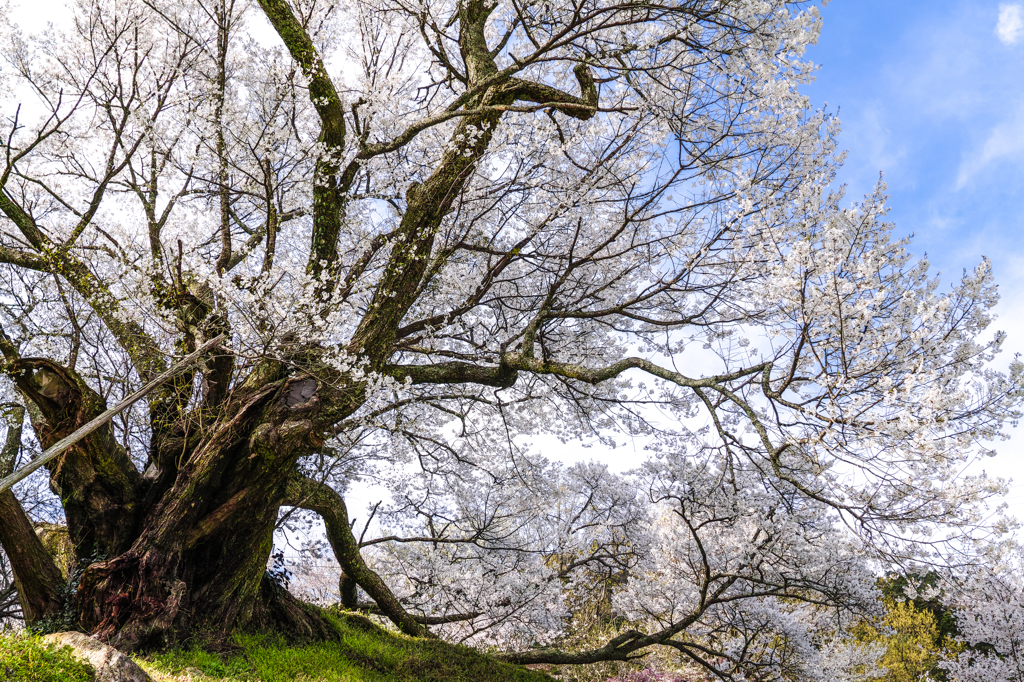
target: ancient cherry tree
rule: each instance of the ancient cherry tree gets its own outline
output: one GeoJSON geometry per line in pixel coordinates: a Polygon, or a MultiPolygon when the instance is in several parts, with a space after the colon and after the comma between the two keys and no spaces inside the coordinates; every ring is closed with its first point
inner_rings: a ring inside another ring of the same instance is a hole
{"type": "Polygon", "coordinates": [[[720,670],[797,665],[823,646],[798,643],[819,605],[856,610],[871,590],[867,556],[939,559],[944,541],[984,532],[975,505],[1000,483],[957,475],[1016,414],[1021,368],[993,369],[1002,335],[983,337],[997,296],[986,262],[944,293],[884,221],[884,188],[849,208],[831,184],[838,164],[836,119],[812,110],[799,88],[814,71],[802,52],[818,36],[818,11],[802,2],[764,1],[309,0],[80,0],[69,23],[33,37],[4,24],[0,185],[0,318],[6,400],[26,407],[31,425],[11,446],[48,447],[212,337],[227,335],[217,351],[46,466],[81,568],[73,598],[13,492],[0,493],[0,542],[13,568],[26,618],[39,622],[72,606],[77,626],[127,648],[156,646],[198,626],[224,634],[246,626],[278,627],[310,637],[330,635],[320,614],[288,594],[265,571],[282,510],[305,508],[322,516],[352,604],[356,585],[407,634],[484,637],[525,647],[565,624],[567,582],[601,574],[618,582],[606,606],[631,625],[596,648],[510,653],[515,661],[618,661],[658,643],[720,670]],[[598,465],[556,466],[526,443],[537,435],[637,443],[651,452],[625,477],[598,465]],[[378,535],[356,537],[342,498],[347,482],[367,475],[393,488],[378,535]]]}

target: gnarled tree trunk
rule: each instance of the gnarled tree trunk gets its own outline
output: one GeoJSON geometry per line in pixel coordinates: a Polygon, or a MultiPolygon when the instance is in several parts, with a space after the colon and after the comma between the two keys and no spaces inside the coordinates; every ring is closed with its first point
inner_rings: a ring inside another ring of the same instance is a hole
{"type": "MultiPolygon", "coordinates": [[[[256,372],[254,380],[229,393],[221,404],[201,412],[206,422],[189,424],[155,439],[149,474],[142,477],[105,426],[77,443],[72,449],[48,464],[51,486],[64,502],[68,526],[79,562],[86,566],[75,596],[81,627],[128,649],[160,644],[176,631],[201,629],[223,634],[246,624],[276,626],[294,635],[310,637],[330,635],[330,628],[313,610],[301,605],[265,575],[275,524],[296,459],[323,444],[315,435],[320,403],[312,377],[256,372]]],[[[33,424],[45,448],[104,410],[105,404],[74,372],[47,360],[21,359],[13,375],[22,394],[38,408],[33,424]]],[[[4,547],[24,548],[11,554],[16,571],[41,584],[27,585],[23,592],[27,616],[34,621],[60,607],[56,594],[62,579],[13,496],[7,492],[0,500],[4,547]]]]}

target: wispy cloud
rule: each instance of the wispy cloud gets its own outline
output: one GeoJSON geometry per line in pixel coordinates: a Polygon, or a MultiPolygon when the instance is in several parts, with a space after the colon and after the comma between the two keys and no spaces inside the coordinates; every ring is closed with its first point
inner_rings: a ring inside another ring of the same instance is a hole
{"type": "Polygon", "coordinates": [[[1000,41],[1008,45],[1012,45],[1020,41],[1024,36],[1024,6],[1018,2],[1014,4],[1001,4],[999,7],[999,12],[996,30],[996,34],[1000,41]]]}
{"type": "Polygon", "coordinates": [[[878,179],[880,172],[895,173],[905,159],[907,150],[898,137],[894,136],[883,103],[875,102],[864,102],[852,112],[840,112],[843,130],[842,143],[857,152],[846,164],[849,173],[848,187],[850,199],[859,201],[863,195],[870,193],[878,179]]]}
{"type": "Polygon", "coordinates": [[[1018,111],[1015,118],[1001,123],[994,127],[979,152],[969,157],[960,165],[957,182],[957,189],[961,189],[980,171],[991,163],[999,160],[1024,156],[1024,109],[1018,111]]]}

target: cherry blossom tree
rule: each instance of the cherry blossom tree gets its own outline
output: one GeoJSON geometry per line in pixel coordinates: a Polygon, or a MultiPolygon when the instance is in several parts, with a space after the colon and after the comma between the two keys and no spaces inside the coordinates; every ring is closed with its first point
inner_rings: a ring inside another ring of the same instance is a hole
{"type": "MultiPolygon", "coordinates": [[[[988,533],[979,504],[1002,483],[958,473],[1016,418],[1022,367],[993,368],[1003,336],[986,334],[997,293],[986,261],[945,292],[884,221],[884,187],[849,209],[834,189],[838,124],[799,94],[814,69],[802,56],[820,28],[814,6],[777,0],[406,2],[79,0],[71,25],[33,37],[5,25],[3,165],[0,179],[2,369],[30,418],[32,436],[45,449],[212,337],[227,335],[220,349],[46,466],[83,569],[74,598],[76,626],[129,649],[160,645],[198,627],[223,636],[241,627],[276,627],[307,638],[331,636],[324,617],[283,590],[265,571],[279,517],[301,508],[322,517],[352,605],[361,591],[406,634],[504,642],[518,662],[622,661],[661,644],[722,675],[819,670],[820,651],[841,648],[842,615],[869,607],[870,559],[938,560],[988,533]],[[608,603],[631,627],[589,650],[525,647],[554,642],[566,603],[562,586],[590,574],[618,581],[608,603]],[[538,435],[645,444],[652,456],[626,477],[596,465],[560,466],[526,445],[538,435]],[[357,537],[343,498],[350,482],[368,476],[391,488],[377,535],[357,537]]],[[[63,609],[56,570],[14,495],[4,494],[0,542],[21,582],[20,602],[33,622],[63,609]]]]}
{"type": "Polygon", "coordinates": [[[950,595],[948,599],[955,615],[962,642],[966,646],[955,656],[940,664],[947,672],[949,679],[959,682],[1014,682],[1024,679],[1024,586],[1019,559],[975,572],[965,580],[951,581],[947,589],[950,595]]]}

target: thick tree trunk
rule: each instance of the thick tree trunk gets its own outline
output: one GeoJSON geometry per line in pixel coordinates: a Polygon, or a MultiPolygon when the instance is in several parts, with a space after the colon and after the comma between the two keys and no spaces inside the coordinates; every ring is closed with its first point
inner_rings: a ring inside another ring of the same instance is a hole
{"type": "Polygon", "coordinates": [[[224,523],[238,532],[234,535],[202,542],[191,547],[186,535],[170,546],[153,541],[146,532],[128,552],[111,560],[91,565],[84,575],[78,592],[81,626],[120,647],[132,650],[165,646],[178,638],[179,634],[202,632],[219,641],[234,631],[248,627],[272,629],[295,639],[325,639],[333,635],[332,627],[312,608],[300,603],[266,574],[266,566],[270,553],[276,510],[276,506],[268,513],[254,513],[250,523],[224,523]]]}
{"type": "Polygon", "coordinates": [[[309,416],[317,409],[316,382],[307,377],[275,381],[256,387],[241,386],[225,403],[216,422],[206,429],[164,493],[141,518],[136,539],[128,551],[90,567],[83,576],[78,595],[82,626],[126,648],[160,645],[175,630],[185,626],[223,635],[250,623],[275,624],[300,636],[326,635],[331,629],[311,611],[300,609],[288,595],[265,584],[266,563],[271,553],[274,527],[287,481],[298,457],[321,445],[309,416]]]}
{"type": "MultiPolygon", "coordinates": [[[[322,445],[314,422],[320,410],[317,381],[307,376],[286,377],[278,367],[255,372],[216,406],[205,406],[190,423],[162,430],[167,437],[153,446],[152,471],[143,478],[104,426],[49,463],[51,487],[64,502],[68,527],[79,562],[89,564],[81,576],[76,598],[80,627],[129,650],[167,644],[179,632],[208,632],[216,638],[248,625],[274,628],[298,637],[329,637],[333,629],[314,609],[303,606],[265,575],[278,511],[297,458],[322,445]]],[[[34,405],[33,424],[45,448],[104,410],[104,402],[74,372],[47,360],[20,360],[16,381],[23,395],[34,405]]],[[[59,609],[61,576],[11,493],[0,497],[0,538],[19,576],[25,609],[33,619],[59,609]]]]}

